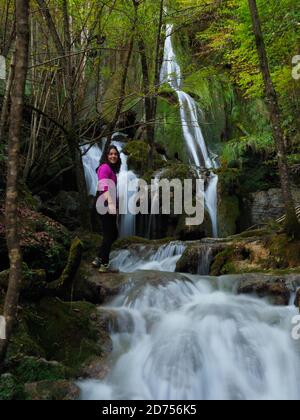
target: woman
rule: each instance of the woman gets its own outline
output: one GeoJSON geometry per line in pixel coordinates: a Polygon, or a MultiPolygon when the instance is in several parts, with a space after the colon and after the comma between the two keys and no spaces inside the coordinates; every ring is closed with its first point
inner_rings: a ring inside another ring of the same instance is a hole
{"type": "Polygon", "coordinates": [[[92,264],[96,268],[98,268],[100,273],[104,273],[109,271],[109,266],[110,254],[113,243],[117,240],[118,236],[116,200],[114,200],[109,191],[108,181],[113,182],[117,189],[117,175],[120,171],[121,165],[122,164],[119,151],[115,146],[110,146],[105,154],[103,154],[97,173],[99,182],[98,185],[98,198],[104,195],[104,202],[107,202],[108,212],[104,215],[100,215],[103,229],[103,241],[97,257],[92,264]]]}

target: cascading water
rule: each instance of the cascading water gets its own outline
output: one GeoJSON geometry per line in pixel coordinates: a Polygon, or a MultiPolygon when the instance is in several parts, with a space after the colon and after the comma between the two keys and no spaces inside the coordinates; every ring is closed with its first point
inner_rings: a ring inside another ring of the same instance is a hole
{"type": "MultiPolygon", "coordinates": [[[[235,295],[236,285],[234,276],[215,278],[174,274],[173,280],[164,281],[166,274],[157,272],[157,284],[145,283],[143,271],[139,271],[139,280],[131,283],[122,294],[112,301],[108,307],[109,313],[114,313],[114,320],[111,333],[113,344],[113,351],[111,359],[111,370],[104,381],[90,380],[79,383],[82,393],[82,399],[91,400],[217,400],[254,400],[258,399],[279,400],[300,399],[300,362],[298,344],[291,336],[292,318],[299,313],[294,306],[284,307],[272,306],[265,301],[252,297],[235,295]]],[[[173,243],[152,251],[152,260],[169,261],[169,270],[174,269],[170,255],[183,252],[184,247],[180,248],[180,243],[173,243]]],[[[145,267],[145,261],[138,261],[132,256],[131,268],[139,270],[145,267]]],[[[122,267],[130,267],[130,259],[127,255],[126,264],[121,263],[122,267]]],[[[163,265],[150,266],[146,268],[164,269],[163,265]]]]}
{"type": "MultiPolygon", "coordinates": [[[[118,177],[118,181],[119,201],[124,203],[126,208],[128,208],[128,204],[130,200],[136,193],[138,189],[138,185],[139,181],[138,178],[134,172],[128,170],[128,158],[123,152],[122,154],[123,144],[117,141],[113,141],[113,144],[118,147],[121,152],[122,165],[120,173],[118,177]],[[130,191],[128,191],[129,184],[132,187],[130,191]]],[[[123,214],[120,219],[119,233],[121,238],[129,237],[135,235],[136,229],[136,216],[132,214],[128,210],[127,214],[123,214]]]]}
{"type": "MultiPolygon", "coordinates": [[[[173,25],[167,25],[164,59],[161,71],[161,83],[168,83],[177,93],[179,101],[181,118],[183,133],[191,163],[198,168],[205,168],[210,170],[217,167],[215,160],[211,159],[206,144],[199,122],[198,111],[198,106],[193,98],[189,95],[181,90],[182,80],[181,70],[176,57],[172,42],[172,37],[173,25]]],[[[211,172],[208,181],[208,185],[205,194],[206,207],[211,218],[214,238],[218,236],[217,205],[217,193],[218,179],[217,175],[211,172]]]]}
{"type": "Polygon", "coordinates": [[[97,178],[96,169],[98,168],[100,160],[102,155],[102,151],[98,145],[89,146],[88,145],[81,148],[82,154],[82,159],[84,168],[87,187],[88,195],[92,196],[96,196],[98,180],[97,178]]]}
{"type": "MultiPolygon", "coordinates": [[[[123,143],[120,141],[114,141],[113,139],[120,135],[120,133],[115,133],[112,139],[112,144],[113,144],[118,148],[121,153],[122,165],[120,173],[118,177],[118,184],[119,198],[120,202],[124,202],[126,205],[136,192],[138,188],[138,179],[134,172],[128,170],[127,159],[129,158],[122,152],[123,148],[123,143]],[[133,191],[128,191],[128,186],[130,183],[133,187],[133,191]]],[[[89,195],[94,196],[96,195],[98,180],[96,170],[98,168],[102,155],[102,151],[98,145],[94,145],[92,146],[83,146],[82,148],[83,158],[82,156],[88,192],[89,195]]],[[[136,222],[136,216],[129,213],[121,215],[120,220],[120,225],[119,229],[121,238],[127,237],[135,235],[136,227],[135,220],[136,222]]]]}
{"type": "Polygon", "coordinates": [[[112,254],[112,268],[113,268],[126,273],[133,272],[139,270],[152,270],[168,272],[174,272],[176,268],[176,265],[186,248],[185,244],[178,242],[172,242],[170,243],[158,248],[156,251],[151,248],[150,249],[145,246],[138,246],[134,248],[120,251],[112,254]]]}

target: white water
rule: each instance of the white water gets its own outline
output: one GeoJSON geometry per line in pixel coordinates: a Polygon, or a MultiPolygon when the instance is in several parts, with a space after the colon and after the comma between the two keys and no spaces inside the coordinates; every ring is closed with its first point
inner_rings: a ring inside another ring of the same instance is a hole
{"type": "MultiPolygon", "coordinates": [[[[112,336],[114,350],[112,356],[112,370],[104,381],[86,381],[80,384],[82,391],[82,400],[136,400],[140,399],[155,400],[300,400],[300,372],[299,353],[295,347],[299,344],[291,339],[291,319],[298,313],[295,307],[273,307],[264,301],[244,296],[236,296],[221,289],[217,280],[203,277],[191,277],[191,281],[177,281],[174,274],[174,281],[165,286],[156,286],[149,285],[135,286],[112,302],[109,309],[113,309],[117,315],[117,321],[113,327],[112,336]]],[[[223,283],[225,279],[220,279],[219,283],[223,283]]]]}
{"type": "Polygon", "coordinates": [[[118,176],[118,184],[119,202],[122,203],[123,202],[127,210],[127,213],[122,215],[120,219],[119,230],[120,238],[130,237],[135,235],[136,229],[136,216],[132,214],[128,210],[128,206],[129,202],[138,191],[138,185],[139,181],[138,178],[134,172],[128,170],[128,157],[122,151],[123,147],[123,143],[116,141],[111,142],[118,148],[121,153],[122,165],[121,170],[118,176]],[[128,191],[129,184],[133,187],[132,191],[128,191]]]}
{"type": "MultiPolygon", "coordinates": [[[[143,271],[138,271],[139,276],[126,290],[106,307],[115,313],[111,334],[113,345],[113,352],[110,360],[111,370],[104,380],[87,380],[79,383],[82,392],[81,398],[85,400],[288,400],[300,400],[300,343],[291,339],[292,319],[299,312],[294,306],[284,307],[271,306],[267,301],[252,297],[235,295],[238,278],[233,276],[219,278],[195,276],[174,274],[173,281],[164,281],[166,274],[157,272],[157,285],[145,283],[143,271]]],[[[138,247],[144,258],[134,252],[124,251],[115,255],[115,264],[124,271],[155,270],[174,271],[178,259],[185,249],[183,244],[175,242],[163,246],[156,250],[148,250],[138,247]]]]}
{"type": "MultiPolygon", "coordinates": [[[[137,190],[138,186],[138,179],[134,172],[128,170],[127,162],[128,158],[122,151],[123,147],[123,143],[118,141],[111,141],[119,150],[121,154],[122,164],[121,170],[118,176],[118,183],[119,199],[120,203],[123,202],[127,205],[129,201],[133,196],[137,190]],[[135,191],[128,191],[128,184],[135,185],[135,191]]],[[[98,179],[96,171],[102,156],[102,151],[97,144],[92,146],[93,147],[87,146],[82,147],[83,157],[83,162],[88,192],[88,195],[95,196],[97,191],[98,179]]],[[[119,223],[119,232],[121,238],[134,236],[136,231],[136,217],[128,212],[127,214],[121,215],[119,223]]],[[[120,136],[120,133],[116,133],[113,137],[120,136]]]]}
{"type": "Polygon", "coordinates": [[[92,196],[96,196],[97,188],[98,181],[96,171],[99,166],[99,163],[102,155],[102,151],[98,145],[88,146],[88,145],[81,148],[83,155],[82,159],[84,168],[87,187],[88,195],[92,196]]]}
{"type": "MultiPolygon", "coordinates": [[[[213,169],[217,166],[215,161],[211,159],[208,151],[202,131],[200,126],[198,114],[198,107],[194,99],[189,95],[181,90],[182,80],[181,70],[176,57],[172,42],[172,37],[173,25],[167,25],[164,59],[161,71],[161,83],[168,83],[177,93],[179,101],[183,133],[191,163],[199,168],[213,169]]],[[[205,193],[206,206],[212,221],[213,233],[214,238],[218,236],[217,205],[217,193],[218,179],[217,175],[212,174],[209,180],[209,184],[205,193]]]]}
{"type": "Polygon", "coordinates": [[[112,259],[111,264],[113,269],[117,269],[121,272],[130,273],[140,270],[149,270],[169,272],[175,272],[176,265],[186,248],[186,246],[179,242],[172,242],[158,248],[156,251],[146,246],[138,246],[129,250],[124,250],[112,253],[112,259]]]}

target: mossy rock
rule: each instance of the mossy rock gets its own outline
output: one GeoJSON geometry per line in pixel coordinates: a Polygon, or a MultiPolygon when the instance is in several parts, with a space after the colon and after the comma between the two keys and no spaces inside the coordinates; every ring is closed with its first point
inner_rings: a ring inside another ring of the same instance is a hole
{"type": "Polygon", "coordinates": [[[27,400],[36,401],[71,401],[78,400],[80,396],[80,389],[73,383],[69,381],[63,380],[58,381],[44,381],[26,384],[24,390],[27,400]]]}
{"type": "Polygon", "coordinates": [[[20,383],[26,383],[36,381],[55,381],[59,380],[64,379],[69,376],[70,373],[67,368],[63,365],[57,362],[53,361],[50,362],[44,359],[33,357],[23,357],[19,362],[13,369],[13,373],[20,383]]]}
{"type": "Polygon", "coordinates": [[[101,328],[99,320],[100,315],[94,305],[84,302],[66,303],[56,299],[48,298],[43,300],[38,304],[28,313],[26,318],[32,339],[44,350],[46,359],[62,363],[76,375],[84,365],[94,358],[104,356],[105,352],[105,345],[109,338],[107,332],[103,327],[101,328]]]}
{"type": "MultiPolygon", "coordinates": [[[[124,154],[128,155],[128,167],[140,175],[142,175],[146,172],[148,167],[149,151],[149,146],[146,142],[142,141],[131,141],[126,144],[123,150],[124,154]]],[[[161,155],[154,151],[153,171],[159,169],[166,165],[161,155]]]]}
{"type": "Polygon", "coordinates": [[[240,216],[239,200],[237,196],[225,195],[221,195],[223,196],[219,196],[218,215],[218,219],[219,237],[225,238],[236,234],[237,230],[237,223],[240,216]]]}
{"type": "MultiPolygon", "coordinates": [[[[18,214],[20,237],[20,242],[23,254],[23,260],[31,270],[47,269],[47,280],[53,280],[59,276],[64,268],[68,257],[68,253],[71,241],[70,233],[60,224],[28,207],[18,207],[18,214]]],[[[7,252],[5,234],[5,226],[4,207],[0,203],[0,270],[4,270],[8,268],[9,264],[7,256],[7,252]]]]}
{"type": "Polygon", "coordinates": [[[176,266],[176,272],[183,273],[198,274],[199,262],[201,255],[199,247],[191,245],[191,246],[187,247],[182,256],[178,262],[176,266]]]}
{"type": "Polygon", "coordinates": [[[272,236],[267,242],[267,246],[270,250],[270,259],[268,263],[269,268],[276,268],[280,269],[300,267],[300,241],[291,240],[284,234],[280,234],[272,236]]]}
{"type": "Polygon", "coordinates": [[[8,373],[0,376],[0,401],[8,401],[16,399],[18,394],[20,393],[20,390],[16,380],[12,374],[8,373]]]}

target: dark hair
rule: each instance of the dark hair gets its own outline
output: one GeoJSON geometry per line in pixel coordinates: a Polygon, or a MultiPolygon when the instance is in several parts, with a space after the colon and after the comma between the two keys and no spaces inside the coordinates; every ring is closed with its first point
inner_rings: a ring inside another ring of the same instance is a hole
{"type": "Polygon", "coordinates": [[[122,162],[121,158],[120,153],[117,147],[113,145],[110,145],[107,150],[103,153],[99,166],[96,171],[98,172],[99,167],[104,164],[108,164],[115,173],[117,174],[119,173],[121,168],[122,162]],[[110,153],[113,149],[114,150],[117,152],[118,158],[118,162],[115,164],[110,163],[108,157],[110,153]]]}

